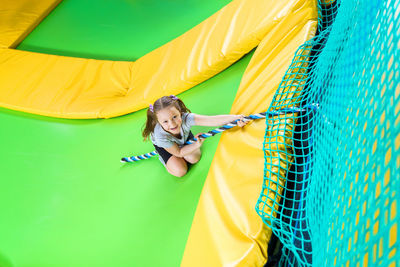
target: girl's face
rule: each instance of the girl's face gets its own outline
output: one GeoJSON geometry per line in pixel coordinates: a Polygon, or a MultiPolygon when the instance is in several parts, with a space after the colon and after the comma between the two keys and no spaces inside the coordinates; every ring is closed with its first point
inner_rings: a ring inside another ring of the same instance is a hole
{"type": "Polygon", "coordinates": [[[175,106],[169,106],[157,112],[156,114],[158,121],[164,130],[174,135],[179,135],[180,133],[181,126],[182,122],[181,113],[177,110],[175,106]]]}

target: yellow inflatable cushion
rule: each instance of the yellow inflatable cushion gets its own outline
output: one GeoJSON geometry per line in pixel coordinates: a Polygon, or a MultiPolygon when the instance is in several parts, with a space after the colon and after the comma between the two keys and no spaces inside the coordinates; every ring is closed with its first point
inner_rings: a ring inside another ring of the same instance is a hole
{"type": "MultiPolygon", "coordinates": [[[[255,211],[255,207],[261,188],[263,180],[264,156],[262,150],[265,132],[265,119],[254,122],[242,129],[232,130],[227,134],[223,134],[221,138],[198,204],[185,250],[181,266],[188,266],[192,267],[201,266],[263,266],[267,260],[268,241],[270,240],[271,230],[267,228],[255,211]]],[[[277,88],[290,64],[297,48],[306,41],[314,36],[317,26],[317,15],[316,2],[312,0],[305,1],[284,1],[291,9],[290,14],[279,22],[269,31],[256,50],[246,70],[232,108],[231,113],[238,114],[250,114],[265,111],[270,104],[277,88]]],[[[268,194],[271,199],[275,199],[277,192],[282,193],[285,175],[276,168],[270,170],[273,181],[268,186],[268,194]]],[[[274,142],[267,144],[272,149],[284,151],[290,144],[287,138],[280,143],[274,142]]],[[[273,155],[276,166],[288,164],[278,159],[285,157],[286,153],[277,153],[273,155]]],[[[264,207],[263,211],[272,216],[272,206],[264,207]]],[[[287,128],[293,122],[295,114],[292,119],[287,119],[287,128]]],[[[288,157],[285,162],[292,161],[288,157]]],[[[276,117],[277,121],[284,118],[276,117]]],[[[281,132],[285,129],[275,129],[281,132]]]]}
{"type": "Polygon", "coordinates": [[[0,10],[0,48],[15,48],[38,24],[63,0],[7,0],[1,1],[0,10]]]}
{"type": "Polygon", "coordinates": [[[178,94],[213,76],[227,67],[255,47],[264,37],[269,32],[295,9],[304,5],[304,1],[295,1],[235,0],[200,24],[176,39],[144,56],[135,62],[117,62],[56,56],[0,48],[0,106],[27,112],[50,116],[68,118],[107,118],[126,114],[146,107],[156,99],[164,95],[178,94]]]}

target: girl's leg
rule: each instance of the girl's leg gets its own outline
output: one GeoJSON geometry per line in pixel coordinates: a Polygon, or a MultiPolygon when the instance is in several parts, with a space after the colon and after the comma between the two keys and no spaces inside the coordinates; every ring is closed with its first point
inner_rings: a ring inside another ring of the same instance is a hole
{"type": "Polygon", "coordinates": [[[182,158],[174,157],[176,156],[171,156],[168,160],[166,164],[166,167],[169,173],[177,177],[181,177],[185,175],[187,172],[187,165],[186,161],[182,158]]]}
{"type": "Polygon", "coordinates": [[[194,151],[190,154],[184,157],[184,159],[188,162],[192,164],[196,163],[200,160],[201,156],[201,151],[199,147],[198,149],[194,151]]]}

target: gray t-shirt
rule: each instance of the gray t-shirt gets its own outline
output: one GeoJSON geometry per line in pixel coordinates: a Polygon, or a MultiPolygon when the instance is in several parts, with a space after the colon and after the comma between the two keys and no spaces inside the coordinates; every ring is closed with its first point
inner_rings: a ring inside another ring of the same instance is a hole
{"type": "Polygon", "coordinates": [[[178,146],[182,147],[185,143],[189,135],[191,127],[196,124],[195,123],[194,118],[194,114],[192,113],[182,113],[182,118],[181,133],[180,131],[181,138],[179,139],[166,131],[165,131],[159,123],[157,123],[154,129],[154,131],[151,135],[151,139],[152,143],[159,147],[166,148],[170,148],[175,142],[178,146]]]}

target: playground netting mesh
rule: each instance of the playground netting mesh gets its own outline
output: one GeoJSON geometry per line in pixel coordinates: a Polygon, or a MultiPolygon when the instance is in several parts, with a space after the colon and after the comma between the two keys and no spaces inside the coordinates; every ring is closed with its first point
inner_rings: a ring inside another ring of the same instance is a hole
{"type": "Polygon", "coordinates": [[[276,93],[269,110],[277,110],[288,107],[316,104],[318,108],[299,113],[282,115],[267,119],[264,146],[265,165],[263,187],[255,209],[280,240],[283,246],[280,266],[400,266],[400,246],[398,240],[400,224],[400,88],[399,65],[400,37],[400,0],[344,0],[338,1],[320,0],[319,5],[319,23],[317,35],[299,48],[276,93]]]}

